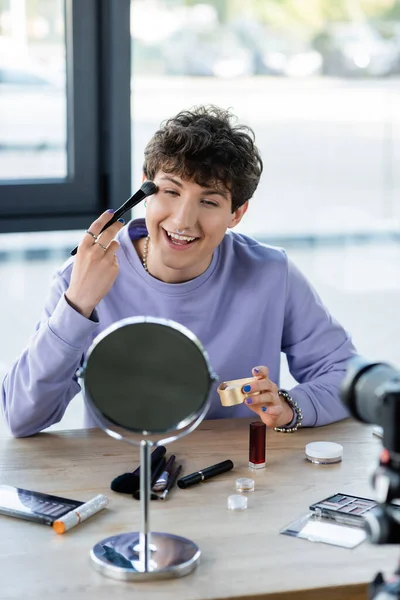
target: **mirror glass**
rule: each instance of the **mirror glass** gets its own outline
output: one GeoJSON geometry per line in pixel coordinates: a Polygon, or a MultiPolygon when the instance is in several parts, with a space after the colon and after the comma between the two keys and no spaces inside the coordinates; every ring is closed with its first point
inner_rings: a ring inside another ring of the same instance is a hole
{"type": "Polygon", "coordinates": [[[144,435],[163,433],[184,428],[200,414],[206,404],[212,382],[216,378],[210,367],[207,355],[196,336],[186,328],[173,321],[146,317],[137,317],[120,321],[97,336],[88,352],[84,369],[84,385],[86,397],[104,426],[104,419],[114,426],[121,427],[129,431],[144,435]]]}

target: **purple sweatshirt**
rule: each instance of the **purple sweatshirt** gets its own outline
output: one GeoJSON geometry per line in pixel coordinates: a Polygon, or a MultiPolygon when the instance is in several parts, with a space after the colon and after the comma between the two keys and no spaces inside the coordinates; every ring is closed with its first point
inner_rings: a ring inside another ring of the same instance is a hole
{"type": "MultiPolygon", "coordinates": [[[[229,231],[215,252],[207,270],[197,278],[180,284],[168,284],[154,278],[145,271],[131,240],[146,235],[143,218],[131,222],[120,231],[117,237],[120,247],[117,253],[120,271],[111,291],[101,301],[89,320],[67,304],[64,296],[69,284],[74,258],[69,259],[54,278],[42,317],[28,346],[6,376],[2,385],[2,408],[12,435],[20,437],[32,435],[61,420],[70,401],[80,390],[76,372],[94,338],[108,326],[123,318],[146,315],[174,320],[189,328],[200,340],[208,353],[211,365],[221,381],[250,377],[252,366],[268,365],[270,379],[279,386],[281,351],[286,354],[290,371],[298,384],[289,392],[303,410],[303,426],[323,425],[347,417],[347,412],[340,402],[338,389],[345,372],[347,360],[356,353],[347,333],[331,316],[310,284],[288,258],[283,250],[261,244],[249,237],[229,231]]],[[[215,383],[212,389],[212,402],[207,418],[249,417],[255,414],[244,404],[228,407],[221,406],[215,383]]],[[[97,426],[85,402],[84,427],[97,426]]]]}

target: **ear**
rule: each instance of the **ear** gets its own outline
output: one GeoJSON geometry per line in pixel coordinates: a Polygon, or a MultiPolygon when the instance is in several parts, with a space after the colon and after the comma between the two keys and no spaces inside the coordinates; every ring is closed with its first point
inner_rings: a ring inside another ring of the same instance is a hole
{"type": "Polygon", "coordinates": [[[146,181],[147,178],[144,172],[142,174],[142,184],[145,180],[146,181]]]}
{"type": "Polygon", "coordinates": [[[242,219],[248,208],[248,201],[246,201],[246,202],[233,212],[231,216],[230,221],[228,225],[228,228],[232,228],[239,224],[242,219]]]}

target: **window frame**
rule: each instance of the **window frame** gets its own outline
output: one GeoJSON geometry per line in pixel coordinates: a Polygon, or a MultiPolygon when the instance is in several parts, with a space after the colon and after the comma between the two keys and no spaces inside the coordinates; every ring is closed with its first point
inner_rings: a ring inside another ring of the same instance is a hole
{"type": "Polygon", "coordinates": [[[103,210],[123,203],[130,194],[131,181],[130,98],[130,0],[119,0],[117,4],[112,0],[65,0],[65,29],[67,72],[67,178],[58,179],[0,180],[0,233],[31,231],[85,229],[103,210]]]}

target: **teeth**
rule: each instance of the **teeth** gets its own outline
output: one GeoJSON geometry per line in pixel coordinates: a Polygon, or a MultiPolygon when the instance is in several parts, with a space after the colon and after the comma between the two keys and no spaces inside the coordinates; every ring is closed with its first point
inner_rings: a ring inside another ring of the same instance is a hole
{"type": "Polygon", "coordinates": [[[180,235],[166,231],[167,235],[172,238],[175,239],[183,241],[187,241],[190,242],[196,239],[195,237],[189,237],[180,235]]]}

